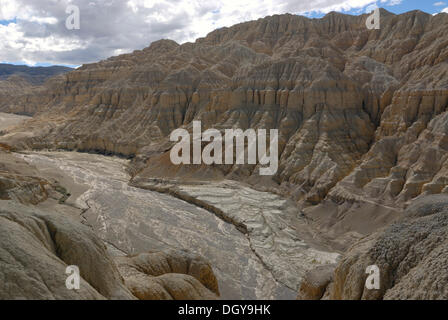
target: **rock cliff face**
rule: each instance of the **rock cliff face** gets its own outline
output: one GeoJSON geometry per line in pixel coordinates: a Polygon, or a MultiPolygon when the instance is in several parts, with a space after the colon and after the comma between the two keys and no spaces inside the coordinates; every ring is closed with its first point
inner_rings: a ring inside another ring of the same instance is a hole
{"type": "Polygon", "coordinates": [[[60,66],[42,67],[31,67],[20,65],[0,64],[0,110],[7,111],[23,114],[32,114],[35,110],[28,110],[24,105],[32,101],[37,103],[39,98],[35,99],[27,98],[25,97],[39,97],[45,89],[41,87],[48,81],[48,85],[52,82],[51,78],[60,76],[74,69],[60,66]]]}
{"type": "Polygon", "coordinates": [[[381,10],[381,30],[368,30],[365,26],[366,15],[354,16],[332,13],[319,20],[286,14],[273,16],[217,30],[193,43],[178,44],[169,40],[158,40],[145,49],[84,66],[46,84],[40,93],[24,94],[3,105],[2,110],[37,114],[25,127],[26,135],[8,136],[20,147],[76,149],[136,156],[131,170],[140,177],[166,176],[211,178],[224,177],[260,182],[256,166],[216,166],[201,172],[204,168],[196,166],[180,169],[171,165],[167,153],[172,144],[166,138],[172,130],[182,126],[190,128],[193,119],[202,121],[203,128],[279,128],[280,169],[268,185],[277,191],[291,196],[301,205],[318,204],[325,200],[337,203],[366,199],[400,208],[410,200],[421,195],[447,192],[447,156],[446,133],[448,94],[447,62],[448,14],[434,16],[418,11],[397,15],[381,10]]]}

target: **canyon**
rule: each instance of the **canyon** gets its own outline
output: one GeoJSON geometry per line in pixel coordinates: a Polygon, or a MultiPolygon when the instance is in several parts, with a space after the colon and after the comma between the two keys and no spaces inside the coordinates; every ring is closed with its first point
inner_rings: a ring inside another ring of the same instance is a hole
{"type": "MultiPolygon", "coordinates": [[[[381,9],[381,29],[369,31],[365,26],[367,15],[351,16],[333,12],[318,20],[289,14],[272,16],[216,30],[192,43],[179,44],[170,40],[155,41],[147,48],[86,65],[25,90],[8,87],[0,92],[0,111],[33,116],[1,130],[0,141],[9,156],[17,158],[21,166],[33,166],[37,173],[6,193],[7,200],[46,206],[48,194],[40,189],[44,181],[55,179],[69,191],[65,201],[63,212],[81,209],[84,222],[116,253],[129,257],[151,250],[186,249],[205,258],[210,264],[223,297],[285,299],[294,297],[315,299],[447,298],[446,290],[433,287],[431,296],[425,290],[442,272],[447,250],[437,242],[446,243],[446,215],[448,182],[448,14],[429,15],[418,10],[396,15],[381,9]],[[169,139],[170,133],[180,128],[192,133],[194,121],[201,121],[204,130],[214,128],[224,133],[226,129],[278,129],[279,167],[273,176],[259,176],[260,164],[177,165],[170,162],[170,152],[175,143],[169,139]],[[381,265],[388,285],[380,293],[364,292],[365,263],[381,265]],[[415,279],[419,279],[422,287],[415,288],[415,279]]],[[[11,164],[4,172],[10,184],[19,179],[11,164]]]]}
{"type": "Polygon", "coordinates": [[[369,31],[365,27],[366,15],[354,16],[332,13],[318,20],[292,15],[274,16],[217,30],[193,43],[178,44],[167,39],[155,42],[145,49],[84,66],[50,81],[39,89],[41,94],[25,93],[2,103],[0,111],[34,114],[33,120],[17,132],[5,137],[18,148],[41,148],[92,151],[133,157],[132,174],[141,177],[167,176],[170,172],[179,177],[201,177],[238,179],[256,185],[260,180],[255,166],[172,167],[166,156],[173,143],[168,140],[169,133],[180,127],[191,130],[192,119],[201,120],[204,128],[279,129],[279,172],[271,179],[264,179],[262,183],[294,198],[300,206],[314,205],[326,200],[338,202],[370,200],[402,208],[410,200],[420,195],[444,192],[446,186],[444,165],[446,154],[441,130],[448,101],[447,84],[446,14],[431,15],[416,11],[396,15],[381,9],[382,29],[369,31]]]}
{"type": "MultiPolygon", "coordinates": [[[[37,186],[31,189],[27,184],[20,192],[16,181],[12,180],[15,185],[5,192],[10,200],[35,206],[41,210],[49,210],[63,216],[74,217],[90,227],[107,246],[114,257],[132,256],[144,252],[165,252],[171,250],[185,250],[204,257],[211,264],[218,283],[221,297],[229,299],[290,299],[296,296],[300,276],[317,264],[334,263],[339,255],[310,247],[302,238],[308,227],[293,204],[276,195],[260,192],[231,181],[215,186],[204,184],[202,193],[208,192],[210,199],[196,198],[215,206],[223,215],[216,215],[213,209],[206,210],[163,192],[150,191],[128,185],[129,177],[125,170],[129,160],[92,154],[71,152],[39,152],[8,153],[11,166],[20,172],[21,177],[31,173],[34,177],[29,179],[38,181],[37,186]],[[57,202],[50,198],[58,199],[58,195],[51,197],[50,185],[63,186],[63,195],[57,202]],[[27,172],[17,164],[11,164],[19,161],[32,172],[27,172]],[[21,194],[36,195],[30,201],[21,194]],[[40,189],[43,184],[48,184],[44,191],[40,189]],[[213,195],[219,195],[213,203],[213,195]]],[[[183,191],[193,193],[201,192],[201,185],[185,185],[183,191]]],[[[0,118],[9,120],[15,116],[0,114],[0,118]]],[[[16,116],[15,125],[25,117],[16,116]]],[[[8,207],[15,207],[8,201],[8,207]]],[[[4,154],[1,158],[6,163],[4,154]]]]}

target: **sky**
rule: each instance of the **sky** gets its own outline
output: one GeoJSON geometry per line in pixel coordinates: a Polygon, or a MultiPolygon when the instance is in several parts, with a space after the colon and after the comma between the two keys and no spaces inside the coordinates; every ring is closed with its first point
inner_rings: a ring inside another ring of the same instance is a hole
{"type": "Polygon", "coordinates": [[[365,13],[374,6],[381,7],[397,14],[417,9],[431,14],[448,13],[448,0],[287,0],[96,0],[0,0],[0,62],[36,66],[63,65],[75,67],[87,63],[95,62],[108,57],[145,48],[152,42],[161,39],[172,39],[179,43],[192,42],[217,28],[230,26],[237,23],[256,19],[275,14],[288,13],[302,15],[312,18],[319,18],[331,11],[336,11],[355,15],[365,13]],[[79,9],[79,29],[76,23],[76,8],[79,9]]]}

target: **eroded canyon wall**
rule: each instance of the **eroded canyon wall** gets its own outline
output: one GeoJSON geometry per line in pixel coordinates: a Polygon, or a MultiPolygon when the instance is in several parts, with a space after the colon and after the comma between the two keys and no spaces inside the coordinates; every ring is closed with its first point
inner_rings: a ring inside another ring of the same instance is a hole
{"type": "Polygon", "coordinates": [[[83,66],[72,72],[48,82],[39,93],[26,93],[0,104],[0,111],[32,113],[36,116],[23,127],[3,138],[21,148],[60,148],[119,154],[134,157],[132,172],[140,178],[155,177],[192,178],[196,176],[201,179],[225,177],[249,181],[288,195],[303,205],[318,204],[325,200],[337,203],[366,199],[400,208],[410,200],[422,195],[447,192],[448,76],[448,14],[434,16],[418,11],[397,15],[381,10],[381,30],[368,30],[365,25],[366,15],[356,16],[332,13],[319,20],[289,14],[273,16],[216,30],[193,43],[178,44],[167,39],[152,43],[148,48],[83,66]],[[260,179],[256,165],[237,165],[179,168],[170,163],[168,153],[172,145],[167,138],[172,130],[181,127],[191,128],[192,119],[202,121],[203,128],[279,128],[280,165],[277,174],[269,181],[260,179]]]}

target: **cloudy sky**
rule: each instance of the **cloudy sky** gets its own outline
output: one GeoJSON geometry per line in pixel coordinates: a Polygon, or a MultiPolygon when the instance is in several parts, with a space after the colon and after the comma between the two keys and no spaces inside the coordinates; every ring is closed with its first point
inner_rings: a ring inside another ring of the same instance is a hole
{"type": "Polygon", "coordinates": [[[368,7],[374,4],[396,13],[417,9],[433,14],[444,11],[448,12],[448,0],[419,1],[414,0],[230,0],[11,0],[0,0],[0,62],[33,65],[48,65],[55,64],[75,66],[146,47],[153,41],[163,38],[169,38],[181,43],[194,40],[217,28],[274,14],[286,12],[314,17],[319,17],[331,11],[337,11],[355,14],[364,13],[368,7]],[[80,29],[67,30],[66,21],[73,11],[65,12],[70,5],[75,5],[80,11],[80,29]]]}

